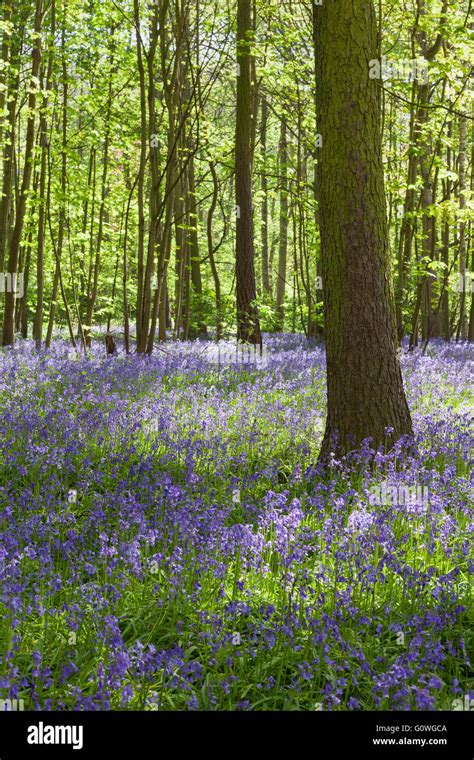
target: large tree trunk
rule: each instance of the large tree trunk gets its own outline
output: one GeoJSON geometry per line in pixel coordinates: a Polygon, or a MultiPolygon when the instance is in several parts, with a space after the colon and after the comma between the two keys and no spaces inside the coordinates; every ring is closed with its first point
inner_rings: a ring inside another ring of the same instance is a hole
{"type": "Polygon", "coordinates": [[[389,246],[382,164],[378,83],[369,78],[369,61],[377,57],[377,29],[373,3],[366,0],[341,0],[337,4],[329,2],[315,7],[318,131],[323,137],[318,167],[323,280],[324,284],[328,406],[326,428],[320,456],[324,462],[332,451],[341,455],[359,446],[369,436],[373,446],[386,446],[402,436],[412,434],[412,424],[403,386],[400,365],[397,357],[395,318],[389,264],[389,246]]]}
{"type": "Polygon", "coordinates": [[[252,136],[253,132],[252,121],[249,116],[253,111],[254,105],[252,97],[251,68],[251,54],[250,47],[253,29],[251,17],[251,0],[239,0],[237,18],[237,59],[240,71],[237,82],[236,135],[235,162],[235,179],[237,214],[236,255],[237,339],[255,344],[261,343],[260,327],[255,303],[256,293],[254,262],[255,255],[254,244],[252,189],[252,136]]]}

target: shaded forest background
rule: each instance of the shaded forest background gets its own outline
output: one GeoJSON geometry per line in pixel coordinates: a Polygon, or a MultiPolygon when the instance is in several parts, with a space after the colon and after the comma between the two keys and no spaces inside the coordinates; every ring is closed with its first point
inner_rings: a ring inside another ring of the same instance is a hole
{"type": "MultiPolygon", "coordinates": [[[[7,0],[0,9],[0,150],[1,154],[0,253],[3,345],[13,345],[16,332],[48,347],[57,330],[67,331],[73,344],[85,346],[105,329],[124,339],[126,350],[151,353],[157,340],[234,335],[239,287],[248,306],[257,311],[261,330],[303,332],[310,337],[324,336],[316,165],[323,138],[317,124],[313,6],[310,2],[243,0],[158,0],[153,4],[135,0],[19,0],[13,4],[7,0]]],[[[410,3],[378,3],[380,80],[385,178],[398,337],[409,334],[411,346],[436,337],[474,340],[473,261],[472,257],[474,123],[472,113],[472,2],[418,0],[410,3]]]]}

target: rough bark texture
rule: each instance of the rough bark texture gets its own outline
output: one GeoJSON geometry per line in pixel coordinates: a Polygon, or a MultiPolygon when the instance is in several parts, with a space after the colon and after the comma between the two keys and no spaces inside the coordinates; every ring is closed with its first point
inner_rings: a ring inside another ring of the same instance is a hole
{"type": "Polygon", "coordinates": [[[237,59],[240,69],[237,79],[236,138],[235,161],[235,177],[237,214],[236,259],[237,335],[239,340],[256,344],[261,343],[260,327],[255,305],[256,289],[254,262],[255,257],[254,244],[252,189],[252,139],[253,127],[250,115],[253,111],[250,44],[252,31],[251,14],[251,0],[239,0],[237,20],[237,59]]]}
{"type": "Polygon", "coordinates": [[[318,168],[327,358],[328,413],[320,460],[325,460],[331,451],[342,454],[360,445],[369,436],[375,446],[390,444],[401,436],[412,433],[411,419],[403,388],[401,372],[396,350],[396,334],[389,264],[389,247],[382,166],[378,82],[369,78],[369,61],[377,57],[377,29],[373,4],[364,0],[341,0],[337,4],[329,2],[315,8],[318,133],[323,134],[318,168]],[[387,437],[386,428],[393,428],[393,433],[387,437]]]}

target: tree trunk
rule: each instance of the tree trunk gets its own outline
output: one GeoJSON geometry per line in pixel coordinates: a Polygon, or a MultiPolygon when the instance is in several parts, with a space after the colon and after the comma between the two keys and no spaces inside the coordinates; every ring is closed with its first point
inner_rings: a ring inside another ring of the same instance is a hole
{"type": "Polygon", "coordinates": [[[260,141],[261,153],[263,166],[262,167],[261,187],[262,197],[261,220],[261,253],[262,283],[263,293],[271,297],[271,289],[269,273],[269,257],[268,234],[268,185],[266,165],[267,135],[268,105],[264,94],[261,99],[261,112],[260,141]]]}
{"type": "Polygon", "coordinates": [[[387,447],[402,436],[412,434],[412,426],[396,350],[396,329],[391,278],[389,268],[389,245],[383,175],[378,84],[369,77],[369,61],[377,57],[377,26],[373,3],[365,0],[341,0],[337,4],[329,2],[315,7],[318,132],[323,136],[318,166],[327,363],[327,392],[328,404],[326,428],[319,461],[326,461],[331,451],[340,455],[360,446],[364,439],[371,438],[373,448],[387,447]]]}
{"type": "Polygon", "coordinates": [[[252,139],[253,131],[252,120],[248,117],[253,111],[253,105],[251,75],[251,47],[253,36],[253,28],[251,16],[251,0],[238,0],[237,25],[237,60],[239,67],[239,74],[237,78],[236,136],[235,153],[235,182],[237,214],[236,253],[237,338],[242,341],[261,345],[261,336],[256,304],[256,288],[254,264],[255,255],[254,244],[252,186],[252,139]]]}
{"type": "MultiPolygon", "coordinates": [[[[441,249],[441,259],[444,265],[443,272],[443,289],[441,295],[441,305],[440,303],[442,330],[444,340],[448,342],[450,338],[449,299],[449,276],[450,270],[449,265],[450,225],[447,217],[442,224],[441,240],[442,244],[441,249]]],[[[443,200],[450,202],[451,196],[451,179],[448,175],[442,182],[443,194],[443,200]]],[[[451,172],[451,148],[449,144],[446,147],[446,168],[448,173],[451,172]]],[[[452,122],[450,119],[447,124],[447,136],[450,141],[452,132],[452,122]]]]}
{"type": "Polygon", "coordinates": [[[6,25],[3,31],[1,57],[4,62],[4,66],[0,71],[0,141],[3,145],[2,165],[2,185],[0,197],[0,273],[4,271],[5,256],[9,237],[10,221],[9,217],[12,201],[13,162],[15,134],[15,125],[19,90],[20,74],[19,56],[22,42],[18,34],[12,37],[8,30],[8,24],[10,20],[11,6],[6,6],[4,13],[4,18],[6,25]],[[12,70],[17,73],[11,75],[8,71],[8,63],[11,57],[12,70]],[[6,103],[7,113],[5,121],[3,114],[6,103]]]}
{"type": "MultiPolygon", "coordinates": [[[[473,283],[471,279],[469,291],[470,290],[471,295],[470,306],[469,331],[468,338],[470,342],[474,342],[474,294],[473,283]]],[[[471,169],[470,184],[471,196],[474,191],[474,121],[471,128],[471,169]]],[[[473,228],[473,223],[471,219],[469,222],[469,238],[471,249],[471,277],[474,277],[474,249],[472,232],[473,228]]]]}
{"type": "MultiPolygon", "coordinates": [[[[35,314],[33,328],[33,337],[37,350],[41,350],[42,338],[44,295],[44,255],[46,220],[46,185],[48,141],[48,132],[47,111],[53,66],[54,53],[51,47],[48,56],[48,62],[42,108],[40,116],[40,133],[39,138],[41,149],[39,189],[39,204],[38,223],[36,269],[36,275],[37,285],[35,314]]],[[[54,0],[51,7],[51,34],[54,39],[55,33],[55,4],[54,0]]]]}
{"type": "MultiPolygon", "coordinates": [[[[215,253],[218,248],[214,246],[213,235],[213,224],[215,211],[218,201],[219,187],[217,174],[214,163],[211,161],[209,164],[213,182],[213,190],[211,203],[207,218],[207,235],[208,253],[211,271],[214,283],[215,295],[215,304],[216,312],[215,316],[216,332],[216,341],[220,340],[223,332],[222,315],[222,306],[221,283],[215,260],[215,253]]],[[[221,241],[224,239],[225,233],[224,229],[224,235],[221,241]]]]}
{"type": "Polygon", "coordinates": [[[276,313],[275,326],[277,331],[283,331],[284,327],[284,306],[286,279],[288,239],[288,191],[287,168],[288,161],[287,148],[287,127],[286,120],[283,116],[281,123],[279,149],[279,173],[281,186],[280,193],[279,244],[278,272],[276,288],[276,313]]]}
{"type": "MultiPolygon", "coordinates": [[[[23,261],[20,262],[20,271],[23,270],[23,290],[16,302],[16,311],[15,318],[16,332],[21,331],[22,338],[27,339],[28,335],[28,320],[29,316],[28,301],[28,295],[29,279],[33,233],[33,224],[28,232],[25,250],[23,254],[25,262],[23,266],[23,261]]],[[[35,177],[34,184],[34,191],[36,194],[37,188],[37,180],[35,177]]]]}
{"type": "MultiPolygon", "coordinates": [[[[33,164],[33,153],[35,133],[35,117],[37,93],[37,84],[41,58],[41,31],[43,16],[43,0],[37,0],[36,5],[34,26],[35,34],[32,52],[31,77],[31,86],[28,98],[28,116],[26,134],[23,177],[14,228],[10,245],[8,264],[8,272],[17,275],[19,254],[26,212],[27,199],[30,187],[33,164]]],[[[14,319],[15,303],[15,295],[13,287],[5,296],[5,306],[3,332],[3,346],[13,345],[15,329],[14,319]]]]}
{"type": "MultiPolygon", "coordinates": [[[[462,217],[459,226],[459,281],[463,284],[460,290],[460,313],[458,329],[456,339],[468,340],[468,323],[466,306],[467,302],[466,282],[467,260],[466,223],[462,217]]],[[[466,206],[466,154],[467,132],[467,119],[461,115],[459,123],[459,208],[462,215],[466,206]]]]}
{"type": "MultiPolygon", "coordinates": [[[[147,106],[145,76],[142,47],[142,36],[137,32],[136,37],[137,63],[139,75],[140,109],[140,153],[137,194],[137,213],[138,217],[137,242],[137,286],[136,309],[136,339],[138,345],[142,340],[143,282],[144,268],[145,215],[144,210],[144,182],[148,141],[147,106]]],[[[140,13],[139,0],[134,0],[134,21],[136,29],[140,32],[140,13]]]]}
{"type": "Polygon", "coordinates": [[[114,43],[113,39],[114,29],[112,26],[109,61],[110,71],[109,75],[107,106],[105,117],[105,131],[103,153],[103,164],[102,169],[101,192],[97,238],[95,254],[91,280],[87,299],[86,320],[85,330],[87,347],[91,346],[92,338],[91,336],[94,312],[96,302],[98,293],[98,283],[101,264],[101,251],[104,238],[104,226],[106,211],[105,205],[108,193],[108,175],[110,140],[112,97],[113,62],[114,58],[114,43]]]}

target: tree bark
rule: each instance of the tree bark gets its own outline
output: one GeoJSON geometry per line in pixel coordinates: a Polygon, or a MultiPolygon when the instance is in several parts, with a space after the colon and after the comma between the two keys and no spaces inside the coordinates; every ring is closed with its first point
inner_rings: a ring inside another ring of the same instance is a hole
{"type": "Polygon", "coordinates": [[[238,0],[237,23],[237,61],[239,68],[237,80],[235,163],[235,183],[237,214],[236,253],[236,290],[237,312],[237,340],[261,345],[261,336],[256,304],[256,288],[254,262],[255,258],[253,216],[252,181],[252,153],[253,125],[250,116],[253,112],[253,105],[251,75],[251,45],[253,34],[251,7],[251,0],[238,0]]]}
{"type": "Polygon", "coordinates": [[[389,244],[383,175],[378,84],[369,77],[369,61],[377,57],[377,26],[373,3],[366,0],[341,0],[337,4],[329,2],[315,8],[318,132],[323,136],[318,168],[327,361],[327,393],[328,403],[326,427],[319,460],[325,462],[332,452],[342,455],[359,446],[369,437],[373,447],[388,447],[403,435],[412,435],[412,425],[396,350],[396,328],[389,260],[389,244]]]}
{"type": "Polygon", "coordinates": [[[262,165],[261,189],[262,195],[261,222],[261,253],[262,283],[263,293],[271,297],[271,289],[269,271],[268,218],[268,183],[266,167],[267,135],[268,111],[268,105],[265,95],[262,95],[261,102],[260,149],[261,147],[262,165]]]}
{"type": "MultiPolygon", "coordinates": [[[[48,53],[48,62],[42,108],[40,116],[40,133],[39,138],[41,150],[39,190],[39,205],[36,264],[36,277],[37,285],[35,314],[33,328],[33,338],[35,342],[36,349],[40,351],[42,344],[43,312],[44,302],[44,256],[46,221],[46,186],[48,142],[48,128],[47,111],[53,70],[54,50],[52,45],[48,53]]],[[[53,0],[51,8],[51,35],[54,40],[56,26],[55,19],[55,4],[53,0]]]]}
{"type": "Polygon", "coordinates": [[[114,29],[112,26],[111,31],[111,37],[109,61],[110,70],[108,84],[108,92],[107,105],[105,117],[105,132],[104,139],[102,172],[98,227],[96,247],[91,280],[88,291],[85,325],[86,344],[90,348],[92,340],[92,328],[94,311],[98,293],[98,285],[101,262],[101,252],[104,239],[104,225],[106,213],[106,201],[108,193],[108,178],[111,120],[112,98],[112,86],[114,51],[114,29]]]}
{"type": "Polygon", "coordinates": [[[288,158],[287,151],[288,147],[287,142],[287,126],[285,117],[283,117],[281,123],[279,149],[279,173],[281,185],[280,192],[279,243],[278,272],[276,288],[276,313],[275,326],[277,331],[283,331],[285,314],[284,309],[287,263],[288,235],[288,189],[287,168],[288,158]]]}
{"type": "MultiPolygon", "coordinates": [[[[459,324],[456,337],[458,339],[467,340],[468,336],[467,300],[466,285],[467,257],[466,226],[466,221],[462,218],[459,225],[459,280],[463,283],[460,294],[460,311],[459,324]]],[[[467,119],[461,115],[459,123],[459,208],[462,215],[466,205],[466,154],[467,132],[467,119]]]]}
{"type": "MultiPolygon", "coordinates": [[[[472,280],[471,279],[470,288],[471,297],[470,302],[470,310],[468,341],[474,342],[474,292],[472,280]]],[[[471,195],[474,191],[474,122],[472,122],[471,129],[471,166],[470,185],[471,195]]],[[[469,238],[471,249],[471,276],[474,276],[474,249],[472,232],[473,228],[473,223],[471,219],[469,222],[469,238]]]]}
{"type": "MultiPolygon", "coordinates": [[[[25,147],[23,176],[16,217],[11,240],[8,263],[8,272],[17,275],[18,263],[21,241],[25,219],[27,198],[29,193],[33,166],[33,154],[35,134],[35,116],[37,96],[37,83],[41,59],[41,32],[43,16],[43,0],[36,0],[34,27],[35,34],[32,52],[31,75],[31,86],[28,98],[28,115],[25,147]]],[[[5,296],[5,304],[3,334],[3,346],[14,345],[15,326],[14,322],[15,302],[15,295],[13,287],[5,296]]]]}

